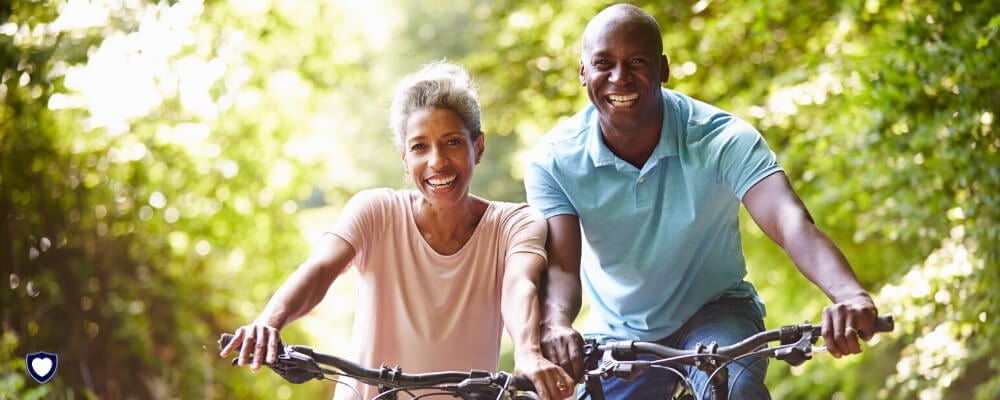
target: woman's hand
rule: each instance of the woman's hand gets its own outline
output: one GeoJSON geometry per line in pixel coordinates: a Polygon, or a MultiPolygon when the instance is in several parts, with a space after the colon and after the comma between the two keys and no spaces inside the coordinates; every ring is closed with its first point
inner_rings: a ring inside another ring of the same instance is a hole
{"type": "Polygon", "coordinates": [[[562,399],[571,398],[574,394],[574,380],[559,366],[546,359],[538,352],[527,352],[515,355],[515,373],[529,378],[532,382],[540,399],[545,400],[562,399]]]}
{"type": "Polygon", "coordinates": [[[255,322],[238,328],[234,333],[234,337],[227,346],[221,350],[220,357],[227,357],[234,349],[239,349],[238,365],[245,366],[252,358],[251,371],[255,372],[260,369],[262,363],[271,364],[275,362],[278,354],[278,345],[280,341],[279,330],[271,326],[261,323],[255,322]]]}

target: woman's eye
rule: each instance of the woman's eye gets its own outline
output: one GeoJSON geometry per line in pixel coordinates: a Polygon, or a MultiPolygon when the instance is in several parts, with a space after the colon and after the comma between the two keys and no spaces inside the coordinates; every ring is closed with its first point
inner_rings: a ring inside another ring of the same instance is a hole
{"type": "Polygon", "coordinates": [[[457,145],[461,144],[461,141],[457,139],[451,139],[447,141],[447,144],[452,145],[457,145]]]}

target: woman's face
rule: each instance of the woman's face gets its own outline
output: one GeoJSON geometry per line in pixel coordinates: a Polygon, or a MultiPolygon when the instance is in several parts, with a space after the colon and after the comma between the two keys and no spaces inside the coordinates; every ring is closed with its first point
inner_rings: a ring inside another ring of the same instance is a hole
{"type": "Polygon", "coordinates": [[[484,149],[483,134],[473,143],[470,132],[458,115],[449,109],[424,109],[413,112],[408,118],[405,124],[406,136],[403,143],[402,157],[407,174],[427,201],[444,206],[450,203],[457,204],[465,199],[469,191],[474,167],[479,161],[484,149]]]}

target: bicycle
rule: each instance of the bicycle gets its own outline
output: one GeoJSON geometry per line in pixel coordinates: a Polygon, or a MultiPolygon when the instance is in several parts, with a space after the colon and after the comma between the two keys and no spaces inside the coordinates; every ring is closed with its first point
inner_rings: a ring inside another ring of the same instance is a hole
{"type": "MultiPolygon", "coordinates": [[[[663,368],[679,376],[684,387],[674,399],[679,400],[706,399],[729,400],[728,373],[727,366],[734,363],[746,367],[745,360],[764,357],[782,360],[794,366],[800,365],[825,350],[825,346],[814,347],[821,336],[822,326],[806,323],[795,325],[788,325],[758,333],[736,344],[720,347],[715,343],[697,345],[695,349],[687,350],[676,349],[645,341],[614,341],[599,345],[593,338],[584,341],[584,391],[578,399],[605,400],[601,380],[612,376],[628,380],[648,368],[663,368]],[[687,365],[696,367],[709,375],[709,383],[697,397],[692,384],[677,368],[687,365]],[[635,359],[637,354],[651,354],[662,358],[650,361],[635,359]],[[774,341],[781,342],[777,347],[762,347],[774,341]]],[[[331,355],[320,353],[307,346],[279,344],[279,353],[276,363],[266,365],[291,383],[299,384],[313,379],[338,381],[330,376],[352,377],[365,384],[378,386],[380,392],[373,400],[396,400],[396,393],[408,393],[416,399],[428,396],[448,395],[465,400],[538,400],[533,385],[526,377],[514,375],[503,371],[497,372],[474,370],[466,372],[448,371],[412,374],[403,373],[400,367],[391,368],[384,364],[378,369],[369,368],[354,362],[331,355]],[[436,392],[416,395],[412,391],[430,388],[436,392]]],[[[895,328],[892,314],[877,318],[874,328],[875,332],[890,332],[895,328]]],[[[226,333],[219,339],[220,349],[225,347],[234,336],[226,333]]],[[[235,357],[231,364],[238,365],[235,357]]]]}
{"type": "MultiPolygon", "coordinates": [[[[503,371],[495,372],[481,370],[461,371],[446,371],[422,373],[403,373],[399,366],[391,368],[384,364],[378,369],[366,367],[355,362],[332,355],[317,352],[308,346],[279,344],[279,352],[275,363],[265,365],[291,383],[299,384],[315,379],[339,382],[334,376],[351,377],[362,383],[377,386],[379,394],[371,400],[396,400],[399,393],[406,393],[415,399],[430,397],[449,396],[466,400],[539,400],[533,385],[528,378],[511,374],[503,371]]],[[[224,333],[218,342],[221,350],[234,338],[232,334],[224,333]]],[[[237,366],[238,358],[233,358],[232,366],[237,366]]]]}
{"type": "MultiPolygon", "coordinates": [[[[814,347],[821,336],[822,326],[807,322],[796,325],[788,325],[758,333],[735,344],[721,347],[714,343],[704,345],[699,343],[695,349],[685,350],[675,349],[652,342],[638,341],[614,341],[599,345],[595,339],[586,339],[584,343],[584,392],[578,399],[605,400],[601,380],[612,376],[628,380],[648,368],[663,368],[679,376],[682,388],[675,392],[677,400],[691,400],[700,399],[729,400],[729,371],[726,367],[734,363],[744,367],[736,376],[746,371],[748,364],[764,358],[773,358],[787,362],[794,366],[801,365],[815,354],[825,351],[825,346],[814,347]],[[684,366],[694,366],[708,375],[708,383],[701,393],[696,393],[690,380],[676,368],[684,366]],[[661,358],[653,361],[636,360],[637,354],[649,354],[661,358]],[[769,343],[777,341],[781,343],[775,347],[763,347],[769,343]]],[[[890,332],[895,328],[892,315],[877,317],[874,327],[875,332],[890,332]]]]}

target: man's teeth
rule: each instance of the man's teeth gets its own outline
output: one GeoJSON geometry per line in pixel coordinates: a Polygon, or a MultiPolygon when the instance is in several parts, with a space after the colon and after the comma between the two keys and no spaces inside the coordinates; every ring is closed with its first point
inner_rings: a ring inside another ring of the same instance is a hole
{"type": "Polygon", "coordinates": [[[426,181],[431,184],[433,186],[445,186],[450,184],[456,179],[455,175],[450,177],[444,178],[431,178],[426,181]]]}
{"type": "Polygon", "coordinates": [[[638,98],[638,94],[633,94],[629,95],[608,95],[608,99],[612,104],[617,105],[623,105],[628,104],[634,101],[638,98]]]}

